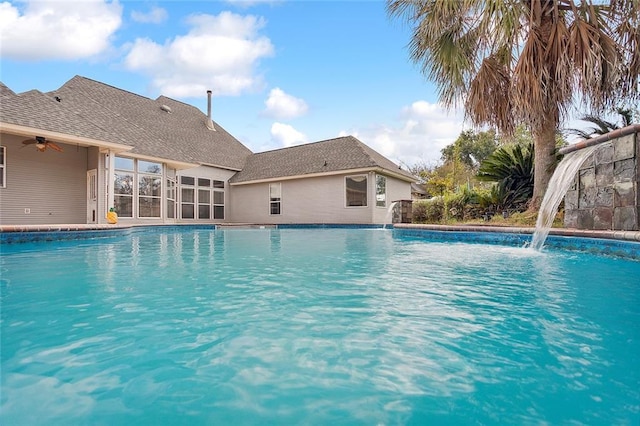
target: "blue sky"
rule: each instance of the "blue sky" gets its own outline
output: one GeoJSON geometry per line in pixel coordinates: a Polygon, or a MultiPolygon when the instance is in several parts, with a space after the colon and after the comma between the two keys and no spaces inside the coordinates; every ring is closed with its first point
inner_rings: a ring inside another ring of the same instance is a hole
{"type": "Polygon", "coordinates": [[[253,151],[258,152],[351,134],[389,158],[403,165],[436,164],[443,147],[455,140],[463,128],[461,113],[444,111],[438,104],[436,90],[408,58],[409,29],[403,22],[388,18],[384,1],[143,1],[51,0],[0,2],[0,75],[2,82],[18,93],[33,89],[45,92],[58,88],[75,75],[82,75],[150,98],[165,95],[193,105],[206,113],[206,89],[213,90],[213,119],[253,151]]]}

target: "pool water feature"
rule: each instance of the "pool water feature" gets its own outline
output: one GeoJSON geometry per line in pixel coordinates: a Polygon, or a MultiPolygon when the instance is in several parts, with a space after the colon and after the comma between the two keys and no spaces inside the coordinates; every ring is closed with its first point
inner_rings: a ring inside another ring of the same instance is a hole
{"type": "Polygon", "coordinates": [[[415,424],[638,424],[640,417],[640,368],[636,360],[640,350],[639,261],[550,249],[541,252],[517,247],[466,242],[433,242],[393,229],[233,229],[134,233],[109,239],[3,245],[1,258],[1,419],[3,424],[415,424]]]}
{"type": "Polygon", "coordinates": [[[574,181],[580,168],[593,153],[596,150],[606,145],[593,145],[580,150],[571,152],[563,158],[556,168],[543,198],[538,214],[535,231],[531,243],[531,247],[537,250],[542,249],[557,214],[559,205],[564,198],[571,185],[574,181]]]}

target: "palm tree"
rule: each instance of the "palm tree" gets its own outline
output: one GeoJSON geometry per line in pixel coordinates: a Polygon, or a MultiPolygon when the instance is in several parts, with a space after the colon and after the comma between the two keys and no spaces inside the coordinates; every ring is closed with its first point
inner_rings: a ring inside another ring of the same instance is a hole
{"type": "Polygon", "coordinates": [[[590,139],[595,136],[603,135],[617,129],[631,125],[633,122],[633,109],[619,107],[615,109],[621,118],[621,122],[619,126],[617,122],[608,121],[598,116],[592,115],[586,115],[580,118],[580,120],[592,123],[595,126],[585,130],[573,128],[566,129],[566,132],[580,137],[584,139],[590,139]]]}
{"type": "Polygon", "coordinates": [[[555,158],[555,136],[561,121],[567,118],[569,111],[579,98],[586,110],[597,111],[609,110],[624,100],[640,100],[640,0],[611,0],[605,4],[602,0],[387,0],[387,9],[391,17],[404,17],[414,30],[409,45],[411,59],[422,66],[423,73],[438,85],[440,101],[448,108],[463,105],[467,117],[475,126],[488,125],[497,127],[503,134],[511,134],[516,125],[523,123],[529,127],[535,142],[535,178],[532,208],[537,208],[547,188],[555,158]]]}

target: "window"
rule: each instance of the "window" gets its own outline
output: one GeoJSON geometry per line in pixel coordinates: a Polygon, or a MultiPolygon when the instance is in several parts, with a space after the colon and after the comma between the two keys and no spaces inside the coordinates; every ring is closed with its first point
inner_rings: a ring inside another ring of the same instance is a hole
{"type": "Polygon", "coordinates": [[[195,184],[195,178],[186,176],[181,176],[180,181],[182,186],[183,185],[187,185],[194,186],[195,184]]]}
{"type": "Polygon", "coordinates": [[[195,178],[185,176],[181,176],[180,180],[181,186],[181,219],[195,219],[195,178]]]}
{"type": "Polygon", "coordinates": [[[120,157],[115,157],[115,171],[114,194],[114,208],[120,218],[133,218],[134,180],[134,160],[120,157]]]}
{"type": "Polygon", "coordinates": [[[6,186],[6,147],[2,146],[1,148],[0,146],[0,188],[5,188],[6,186]]]}
{"type": "Polygon", "coordinates": [[[352,207],[367,206],[367,175],[358,175],[356,176],[348,176],[345,178],[346,196],[346,207],[352,207]]]}
{"type": "Polygon", "coordinates": [[[381,175],[376,175],[376,207],[386,207],[386,177],[381,175]]]}
{"type": "Polygon", "coordinates": [[[214,214],[214,219],[224,219],[224,191],[214,190],[213,204],[214,214]]]}
{"type": "Polygon", "coordinates": [[[169,178],[166,180],[167,190],[167,218],[171,218],[171,219],[175,218],[175,208],[176,202],[175,204],[176,194],[176,183],[175,178],[169,178]]]}
{"type": "Polygon", "coordinates": [[[271,183],[269,185],[270,207],[270,215],[281,215],[281,183],[271,183]]]}
{"type": "Polygon", "coordinates": [[[198,200],[197,198],[198,206],[198,219],[211,219],[211,180],[204,178],[198,178],[198,200]]]}
{"type": "Polygon", "coordinates": [[[181,219],[198,219],[202,220],[219,219],[224,219],[224,192],[225,182],[202,177],[198,177],[180,176],[180,182],[181,204],[181,219]]]}
{"type": "Polygon", "coordinates": [[[138,217],[142,217],[157,218],[161,217],[162,166],[158,163],[154,163],[138,160],[138,217]]]}
{"type": "Polygon", "coordinates": [[[115,174],[114,191],[114,207],[119,217],[124,218],[161,218],[161,205],[163,177],[162,178],[163,169],[161,163],[152,162],[115,156],[114,161],[115,174]]]}

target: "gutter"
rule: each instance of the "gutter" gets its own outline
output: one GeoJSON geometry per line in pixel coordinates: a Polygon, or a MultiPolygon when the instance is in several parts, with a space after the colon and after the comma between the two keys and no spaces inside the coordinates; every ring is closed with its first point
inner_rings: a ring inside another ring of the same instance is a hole
{"type": "Polygon", "coordinates": [[[407,182],[416,182],[415,180],[411,180],[406,175],[398,173],[379,167],[367,167],[366,168],[339,170],[324,172],[320,172],[287,176],[279,176],[255,179],[237,182],[230,182],[230,186],[236,186],[253,184],[284,181],[311,178],[333,176],[340,175],[359,174],[373,172],[388,176],[391,176],[407,182]]]}
{"type": "Polygon", "coordinates": [[[558,154],[564,155],[585,148],[603,143],[635,133],[640,133],[640,124],[635,124],[619,129],[617,129],[606,134],[590,139],[585,139],[576,143],[560,149],[558,154]]]}

